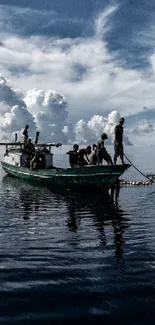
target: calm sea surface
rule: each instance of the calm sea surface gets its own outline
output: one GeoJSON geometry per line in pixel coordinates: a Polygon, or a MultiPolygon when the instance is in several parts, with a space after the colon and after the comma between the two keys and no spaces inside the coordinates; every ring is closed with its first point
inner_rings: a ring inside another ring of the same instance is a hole
{"type": "MultiPolygon", "coordinates": [[[[0,166],[0,200],[1,204],[0,211],[0,324],[72,324],[76,323],[107,324],[155,324],[155,186],[131,188],[121,188],[119,193],[115,193],[114,197],[84,192],[79,193],[68,191],[53,191],[45,187],[40,187],[6,176],[0,166]]],[[[155,173],[155,148],[149,148],[127,147],[128,157],[143,171],[155,173]]],[[[66,165],[68,157],[64,153],[67,148],[55,149],[55,161],[60,166],[66,165]]],[[[124,176],[128,179],[142,179],[140,175],[131,168],[124,176]]],[[[3,159],[3,147],[0,154],[3,159]]],[[[113,148],[109,147],[111,153],[113,148]]]]}

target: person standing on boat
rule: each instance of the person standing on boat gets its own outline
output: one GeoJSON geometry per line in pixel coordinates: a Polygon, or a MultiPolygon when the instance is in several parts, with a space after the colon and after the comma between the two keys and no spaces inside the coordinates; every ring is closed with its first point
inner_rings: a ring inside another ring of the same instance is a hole
{"type": "Polygon", "coordinates": [[[25,147],[25,151],[31,156],[33,156],[35,152],[35,147],[33,143],[32,144],[31,139],[29,139],[28,142],[25,147]]]}
{"type": "Polygon", "coordinates": [[[120,156],[122,163],[122,164],[126,164],[124,162],[124,158],[123,141],[123,125],[125,121],[125,120],[122,116],[119,120],[119,124],[115,126],[114,133],[115,136],[114,141],[114,164],[116,164],[117,160],[118,157],[120,156]]]}
{"type": "Polygon", "coordinates": [[[26,145],[28,140],[28,133],[29,125],[26,125],[24,131],[23,130],[24,140],[24,145],[26,145]]]}
{"type": "Polygon", "coordinates": [[[28,157],[26,159],[26,167],[30,167],[30,163],[33,158],[35,154],[35,149],[34,145],[31,141],[31,140],[30,138],[24,148],[25,153],[27,153],[28,157]]]}
{"type": "Polygon", "coordinates": [[[39,151],[35,151],[33,158],[30,160],[30,169],[34,170],[37,169],[39,161],[40,156],[40,152],[39,151]]]}
{"type": "Polygon", "coordinates": [[[72,168],[77,166],[78,154],[78,152],[79,146],[76,144],[73,145],[73,150],[71,150],[65,154],[68,154],[69,155],[69,159],[70,167],[72,168]]]}
{"type": "Polygon", "coordinates": [[[103,133],[100,138],[98,142],[97,150],[98,154],[97,152],[98,156],[98,162],[99,166],[101,164],[102,166],[102,160],[105,160],[109,165],[113,165],[113,162],[111,157],[107,151],[104,145],[104,142],[107,138],[108,140],[108,137],[106,133],[103,133]]]}

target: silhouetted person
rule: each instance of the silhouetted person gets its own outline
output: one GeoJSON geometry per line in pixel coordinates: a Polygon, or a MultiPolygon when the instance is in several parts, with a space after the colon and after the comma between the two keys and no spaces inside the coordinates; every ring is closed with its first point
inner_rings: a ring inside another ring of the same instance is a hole
{"type": "Polygon", "coordinates": [[[29,125],[26,125],[24,131],[23,130],[24,140],[24,145],[26,145],[28,140],[28,133],[29,125]]]}
{"type": "Polygon", "coordinates": [[[40,156],[40,152],[38,151],[37,150],[34,154],[34,155],[30,162],[30,169],[34,169],[34,170],[38,168],[39,160],[40,156]]]}
{"type": "Polygon", "coordinates": [[[108,137],[106,133],[104,133],[100,136],[102,137],[99,139],[97,148],[98,154],[98,164],[101,164],[102,166],[102,160],[105,160],[108,164],[112,165],[113,163],[111,156],[110,156],[105,147],[104,142],[107,138],[108,140],[108,137]]]}
{"type": "Polygon", "coordinates": [[[114,132],[115,136],[114,143],[114,164],[116,164],[117,160],[117,159],[120,155],[120,157],[123,165],[124,163],[124,158],[123,141],[123,125],[125,121],[125,120],[122,116],[119,120],[119,124],[115,126],[114,132]]]}
{"type": "Polygon", "coordinates": [[[77,160],[78,162],[78,152],[79,146],[76,144],[73,145],[73,150],[67,151],[69,152],[65,153],[69,155],[69,163],[71,168],[76,167],[78,163],[77,160]]]}
{"type": "Polygon", "coordinates": [[[95,144],[93,144],[93,151],[90,156],[90,164],[93,165],[97,165],[98,161],[98,154],[97,145],[95,144]]]}
{"type": "Polygon", "coordinates": [[[29,139],[25,147],[26,152],[30,155],[34,155],[35,151],[35,149],[34,145],[31,141],[31,139],[29,139]]]}
{"type": "Polygon", "coordinates": [[[88,156],[89,155],[91,154],[91,146],[86,146],[88,147],[79,150],[78,153],[78,165],[81,166],[89,165],[90,163],[88,156]]]}

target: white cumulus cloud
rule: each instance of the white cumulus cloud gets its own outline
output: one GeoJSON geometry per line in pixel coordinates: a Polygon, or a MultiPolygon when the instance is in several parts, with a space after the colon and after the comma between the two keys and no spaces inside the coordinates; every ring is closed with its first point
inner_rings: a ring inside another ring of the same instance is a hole
{"type": "MultiPolygon", "coordinates": [[[[0,81],[0,129],[1,139],[6,140],[12,140],[13,135],[16,131],[19,135],[21,141],[21,132],[27,123],[30,127],[30,134],[34,137],[36,130],[40,130],[41,141],[69,143],[77,142],[80,143],[96,143],[103,132],[107,133],[109,139],[109,143],[113,143],[114,128],[119,119],[120,115],[116,110],[109,113],[107,117],[102,115],[94,115],[88,120],[81,119],[74,124],[69,122],[68,113],[68,105],[65,97],[53,90],[32,89],[27,92],[25,96],[19,89],[17,90],[12,88],[5,78],[1,76],[0,81]]],[[[128,138],[124,136],[125,143],[129,144],[128,138]]]]}
{"type": "Polygon", "coordinates": [[[67,103],[64,97],[55,91],[51,90],[41,90],[33,89],[28,91],[26,96],[24,99],[27,106],[32,115],[34,116],[36,124],[43,137],[46,138],[47,141],[56,140],[60,142],[64,140],[64,136],[65,132],[63,132],[64,127],[66,126],[68,114],[67,109],[67,103]]]}
{"type": "MultiPolygon", "coordinates": [[[[150,107],[154,105],[155,98],[154,91],[154,79],[152,75],[152,67],[149,74],[142,71],[123,67],[123,62],[119,57],[119,53],[114,53],[109,51],[107,41],[105,41],[105,34],[108,27],[113,28],[111,18],[117,8],[112,6],[99,14],[96,18],[94,24],[94,34],[92,37],[66,38],[53,37],[33,36],[26,38],[19,37],[8,33],[0,32],[1,40],[3,44],[0,48],[0,70],[6,78],[10,78],[16,87],[21,87],[24,92],[34,88],[41,89],[56,89],[60,94],[64,94],[68,102],[68,111],[71,115],[73,119],[89,118],[94,115],[102,115],[105,111],[109,113],[116,109],[121,115],[126,116],[137,113],[142,111],[144,106],[150,107]]],[[[7,11],[7,18],[10,18],[7,11]]],[[[150,62],[149,56],[147,61],[150,62]]]]}
{"type": "MultiPolygon", "coordinates": [[[[95,115],[87,122],[82,119],[77,122],[76,125],[75,130],[76,138],[77,142],[82,142],[86,143],[90,142],[91,143],[96,143],[101,135],[102,133],[106,133],[108,135],[108,139],[107,143],[112,145],[114,138],[114,130],[115,126],[118,122],[120,115],[117,111],[113,111],[106,117],[99,115],[95,115]]],[[[128,145],[132,145],[127,135],[124,135],[124,143],[128,145]]]]}
{"type": "Polygon", "coordinates": [[[33,136],[36,129],[36,126],[33,115],[27,110],[27,107],[23,99],[24,95],[22,94],[20,90],[14,89],[11,87],[4,77],[0,76],[0,138],[5,140],[8,139],[12,140],[13,138],[13,133],[16,132],[20,134],[27,123],[28,124],[30,125],[31,133],[33,136]]]}

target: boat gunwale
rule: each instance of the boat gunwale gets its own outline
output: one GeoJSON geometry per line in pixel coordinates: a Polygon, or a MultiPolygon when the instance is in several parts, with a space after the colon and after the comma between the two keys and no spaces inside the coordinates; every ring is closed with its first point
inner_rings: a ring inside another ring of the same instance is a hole
{"type": "Polygon", "coordinates": [[[1,161],[2,166],[15,169],[18,173],[22,174],[27,174],[36,176],[41,177],[48,177],[52,176],[57,177],[77,177],[75,178],[82,177],[88,177],[113,175],[114,176],[123,174],[130,166],[129,164],[122,165],[106,165],[96,166],[96,165],[68,168],[65,169],[61,168],[46,169],[42,169],[32,170],[29,168],[13,165],[3,161],[1,161]],[[91,167],[92,169],[92,173],[85,173],[85,169],[91,167]],[[81,173],[73,173],[74,169],[76,171],[78,167],[78,172],[80,167],[81,169],[81,173]],[[99,171],[95,173],[93,173],[93,167],[95,170],[98,166],[99,167],[99,171]],[[111,170],[107,170],[107,166],[110,169],[115,166],[115,170],[111,170]],[[124,167],[126,167],[123,171],[119,168],[123,166],[124,167]],[[105,169],[103,172],[100,170],[105,169]],[[71,171],[73,171],[71,173],[67,173],[71,171]]]}

